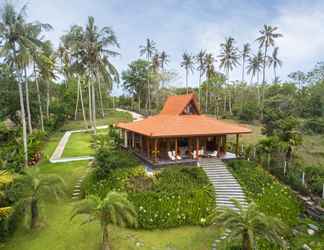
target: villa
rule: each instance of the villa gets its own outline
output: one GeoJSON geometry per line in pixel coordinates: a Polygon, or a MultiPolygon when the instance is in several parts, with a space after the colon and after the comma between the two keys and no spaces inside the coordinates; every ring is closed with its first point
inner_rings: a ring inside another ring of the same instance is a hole
{"type": "Polygon", "coordinates": [[[202,115],[199,108],[199,104],[194,94],[186,94],[188,95],[169,96],[166,101],[162,110],[159,114],[145,118],[145,119],[128,123],[118,123],[117,126],[121,131],[121,135],[123,139],[123,147],[133,151],[137,156],[153,165],[162,165],[176,163],[194,163],[198,161],[200,157],[213,157],[223,159],[232,159],[236,158],[238,154],[239,136],[242,134],[252,133],[249,128],[221,121],[206,115],[202,115]],[[236,135],[236,146],[235,153],[227,152],[226,142],[228,135],[236,135]]]}

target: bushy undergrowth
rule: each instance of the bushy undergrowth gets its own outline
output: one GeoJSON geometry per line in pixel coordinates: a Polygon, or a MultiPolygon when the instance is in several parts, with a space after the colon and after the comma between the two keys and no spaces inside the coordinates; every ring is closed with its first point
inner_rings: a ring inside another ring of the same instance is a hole
{"type": "Polygon", "coordinates": [[[234,161],[229,163],[230,168],[235,176],[243,187],[249,199],[254,200],[261,211],[268,215],[280,218],[282,221],[291,226],[296,225],[298,221],[298,217],[301,212],[301,208],[299,203],[294,195],[289,188],[281,184],[265,170],[263,168],[252,162],[240,160],[242,161],[234,161]]]}
{"type": "Polygon", "coordinates": [[[110,152],[106,149],[101,149],[98,155],[101,157],[96,159],[96,165],[94,171],[87,178],[83,185],[85,195],[93,194],[95,193],[103,196],[108,192],[112,190],[127,192],[129,198],[135,205],[138,215],[139,227],[146,229],[168,228],[175,227],[182,225],[203,225],[208,224],[207,218],[213,210],[215,203],[213,189],[204,172],[201,168],[193,167],[183,167],[173,166],[165,169],[151,178],[147,176],[143,167],[128,153],[115,150],[110,152]]]}

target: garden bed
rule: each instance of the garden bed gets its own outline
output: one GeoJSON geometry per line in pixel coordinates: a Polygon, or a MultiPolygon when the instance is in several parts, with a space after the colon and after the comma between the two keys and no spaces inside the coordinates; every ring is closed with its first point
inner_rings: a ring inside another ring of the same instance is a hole
{"type": "Polygon", "coordinates": [[[138,214],[139,227],[145,229],[159,229],[175,227],[186,225],[203,225],[208,224],[207,218],[212,211],[215,205],[214,194],[213,189],[205,173],[201,168],[185,166],[187,167],[174,166],[161,170],[161,172],[151,177],[146,175],[144,167],[140,165],[132,155],[126,152],[118,152],[112,153],[108,153],[109,160],[100,157],[99,159],[105,162],[105,166],[114,170],[107,173],[103,172],[104,165],[100,169],[97,157],[97,167],[88,177],[85,182],[84,189],[85,194],[98,194],[103,196],[109,191],[114,190],[128,193],[128,197],[134,204],[138,214]],[[118,164],[118,168],[111,167],[118,164]]]}

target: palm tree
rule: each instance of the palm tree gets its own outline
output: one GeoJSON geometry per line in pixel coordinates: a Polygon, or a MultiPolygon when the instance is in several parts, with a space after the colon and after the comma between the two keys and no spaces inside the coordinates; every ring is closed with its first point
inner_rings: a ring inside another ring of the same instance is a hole
{"type": "Polygon", "coordinates": [[[165,66],[169,63],[170,59],[169,61],[170,56],[164,51],[162,51],[159,56],[160,60],[160,64],[161,70],[163,74],[162,83],[162,88],[164,88],[164,81],[165,75],[164,77],[165,71],[165,66]]]}
{"type": "Polygon", "coordinates": [[[245,63],[248,58],[249,60],[251,49],[250,45],[251,44],[247,43],[243,45],[242,56],[242,82],[244,82],[245,72],[245,63]]]}
{"type": "Polygon", "coordinates": [[[264,48],[264,52],[263,59],[264,57],[263,66],[263,78],[262,83],[265,84],[265,75],[266,61],[268,48],[275,45],[275,39],[278,38],[282,37],[282,34],[276,32],[278,29],[278,27],[273,27],[270,25],[265,25],[264,24],[263,29],[258,32],[262,35],[255,40],[258,42],[259,42],[259,49],[264,48]]]}
{"type": "Polygon", "coordinates": [[[99,86],[99,93],[100,91],[100,82],[103,78],[108,84],[112,86],[112,81],[119,81],[119,77],[118,72],[110,61],[110,57],[115,57],[119,55],[119,53],[110,49],[110,47],[115,47],[119,48],[119,44],[116,35],[110,27],[104,27],[100,29],[95,23],[94,18],[90,16],[88,18],[88,22],[85,29],[83,38],[81,42],[83,51],[84,51],[82,59],[87,68],[88,77],[89,83],[88,85],[89,89],[89,104],[91,102],[91,108],[88,112],[92,112],[92,126],[96,135],[96,111],[95,88],[95,82],[98,82],[99,86]]]}
{"type": "MultiPolygon", "coordinates": [[[[227,79],[227,83],[229,83],[229,79],[230,73],[235,67],[239,65],[239,57],[238,48],[235,47],[235,42],[234,38],[230,37],[225,39],[225,42],[221,44],[221,53],[219,57],[220,57],[220,68],[222,68],[225,70],[225,74],[227,79]]],[[[230,114],[232,114],[231,103],[231,97],[229,93],[229,110],[230,114]]],[[[225,103],[224,106],[225,108],[225,103]]]]}
{"type": "Polygon", "coordinates": [[[246,209],[242,207],[237,200],[232,200],[235,206],[235,209],[226,208],[222,210],[216,212],[213,216],[212,220],[216,226],[223,226],[228,233],[228,240],[233,241],[238,240],[242,240],[242,250],[250,250],[255,249],[256,241],[258,239],[263,239],[273,244],[283,248],[283,249],[287,249],[287,243],[283,237],[287,231],[287,227],[279,219],[272,217],[266,215],[259,211],[254,203],[250,203],[246,209]]]}
{"type": "MultiPolygon", "coordinates": [[[[148,38],[146,40],[146,44],[139,47],[140,49],[140,54],[141,56],[145,55],[147,61],[150,62],[152,57],[156,52],[157,54],[156,44],[154,41],[148,38]]],[[[149,77],[147,77],[147,95],[146,110],[147,112],[151,112],[151,99],[150,82],[149,77]]],[[[149,72],[148,73],[149,75],[149,72]]]]}
{"type": "Polygon", "coordinates": [[[18,55],[22,50],[26,50],[36,48],[41,45],[41,41],[33,36],[31,36],[30,30],[34,30],[36,26],[39,29],[44,29],[48,28],[48,25],[45,25],[38,22],[32,23],[27,23],[25,19],[26,13],[26,4],[17,12],[14,7],[10,2],[5,2],[3,9],[0,24],[0,40],[2,44],[0,51],[0,57],[4,57],[7,62],[11,65],[15,72],[18,85],[20,103],[21,123],[22,121],[23,133],[24,159],[25,166],[29,165],[28,164],[27,133],[25,117],[25,112],[23,90],[23,78],[21,69],[21,65],[18,59],[18,55]]]}
{"type": "Polygon", "coordinates": [[[137,226],[137,217],[135,209],[132,203],[127,199],[127,195],[124,193],[119,193],[114,191],[110,191],[103,199],[97,196],[92,195],[76,204],[73,211],[71,219],[78,215],[84,214],[89,216],[85,222],[89,223],[95,220],[100,221],[102,232],[102,250],[110,250],[109,244],[108,225],[112,224],[120,226],[137,226]]]}
{"type": "Polygon", "coordinates": [[[205,111],[207,114],[208,110],[209,92],[209,80],[214,76],[215,72],[214,64],[216,60],[215,59],[211,53],[206,53],[204,59],[204,64],[207,81],[206,84],[206,90],[205,96],[206,94],[205,103],[205,111]]]}
{"type": "Polygon", "coordinates": [[[253,82],[253,78],[258,75],[262,68],[262,64],[261,64],[258,56],[257,55],[253,55],[248,59],[247,72],[249,74],[251,74],[251,83],[253,82]]]}
{"type": "Polygon", "coordinates": [[[282,66],[282,62],[278,57],[278,53],[279,47],[275,47],[272,54],[272,57],[269,57],[268,64],[269,62],[269,67],[273,66],[274,76],[274,81],[278,80],[277,79],[277,77],[276,70],[278,66],[280,67],[282,66]]]}
{"type": "Polygon", "coordinates": [[[189,93],[188,84],[189,71],[193,73],[194,63],[194,57],[192,55],[185,52],[182,57],[183,59],[180,66],[185,68],[186,76],[186,90],[187,94],[189,93]]]}
{"type": "Polygon", "coordinates": [[[199,72],[199,87],[198,85],[199,93],[199,102],[201,99],[201,87],[202,77],[205,73],[206,69],[205,60],[206,51],[204,50],[200,50],[200,52],[196,55],[195,59],[198,66],[197,65],[197,69],[199,72]]]}
{"type": "Polygon", "coordinates": [[[13,187],[16,192],[20,194],[22,198],[20,202],[25,206],[30,206],[31,218],[30,225],[32,229],[36,228],[39,217],[39,202],[43,197],[53,196],[57,199],[65,193],[64,190],[65,185],[64,181],[60,176],[53,174],[40,174],[39,168],[33,168],[26,171],[20,176],[16,180],[13,187]]]}

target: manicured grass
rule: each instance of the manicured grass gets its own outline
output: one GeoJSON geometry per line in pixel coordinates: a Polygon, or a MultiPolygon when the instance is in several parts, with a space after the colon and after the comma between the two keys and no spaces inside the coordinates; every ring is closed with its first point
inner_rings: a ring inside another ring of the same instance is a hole
{"type": "MultiPolygon", "coordinates": [[[[129,113],[125,112],[115,111],[109,111],[108,113],[107,111],[105,118],[98,118],[96,121],[96,125],[99,126],[114,124],[118,122],[123,122],[132,121],[132,117],[129,113]]],[[[83,120],[79,120],[75,121],[69,121],[59,130],[65,131],[69,130],[84,129],[86,128],[83,120]]],[[[90,125],[89,123],[88,121],[88,125],[90,125]]]]}
{"type": "Polygon", "coordinates": [[[93,133],[91,132],[82,132],[78,133],[72,133],[67,144],[66,145],[63,154],[63,158],[67,157],[88,156],[93,155],[94,153],[94,148],[92,147],[93,133]]]}
{"type": "MultiPolygon", "coordinates": [[[[0,244],[0,250],[41,250],[45,249],[52,250],[79,250],[100,249],[101,234],[100,229],[100,225],[96,222],[89,224],[81,225],[85,218],[78,217],[71,221],[70,219],[73,206],[71,199],[71,194],[74,186],[78,178],[84,174],[87,168],[88,162],[86,161],[52,164],[47,161],[54,150],[63,133],[57,132],[52,135],[48,140],[43,150],[44,157],[36,167],[39,167],[42,173],[52,173],[60,175],[65,181],[67,191],[65,196],[61,200],[57,201],[49,197],[42,201],[40,209],[41,219],[40,227],[36,230],[32,231],[28,228],[28,224],[23,223],[8,242],[0,244]]],[[[178,250],[205,250],[210,249],[212,242],[219,233],[214,229],[197,226],[193,227],[183,227],[167,230],[133,230],[116,227],[111,226],[109,230],[112,250],[131,250],[135,249],[152,250],[177,249],[178,250]],[[136,246],[140,244],[141,247],[136,246]]],[[[74,126],[67,125],[74,129],[74,126]]],[[[82,151],[84,147],[79,147],[82,151]]]]}
{"type": "Polygon", "coordinates": [[[171,229],[167,230],[154,230],[150,231],[144,230],[135,230],[123,229],[114,227],[110,230],[113,250],[133,250],[137,249],[150,250],[164,250],[168,249],[181,250],[210,250],[212,242],[216,238],[218,234],[217,230],[209,227],[204,228],[196,226],[196,227],[184,227],[171,229]],[[141,246],[136,246],[136,243],[140,245],[141,246]]]}

